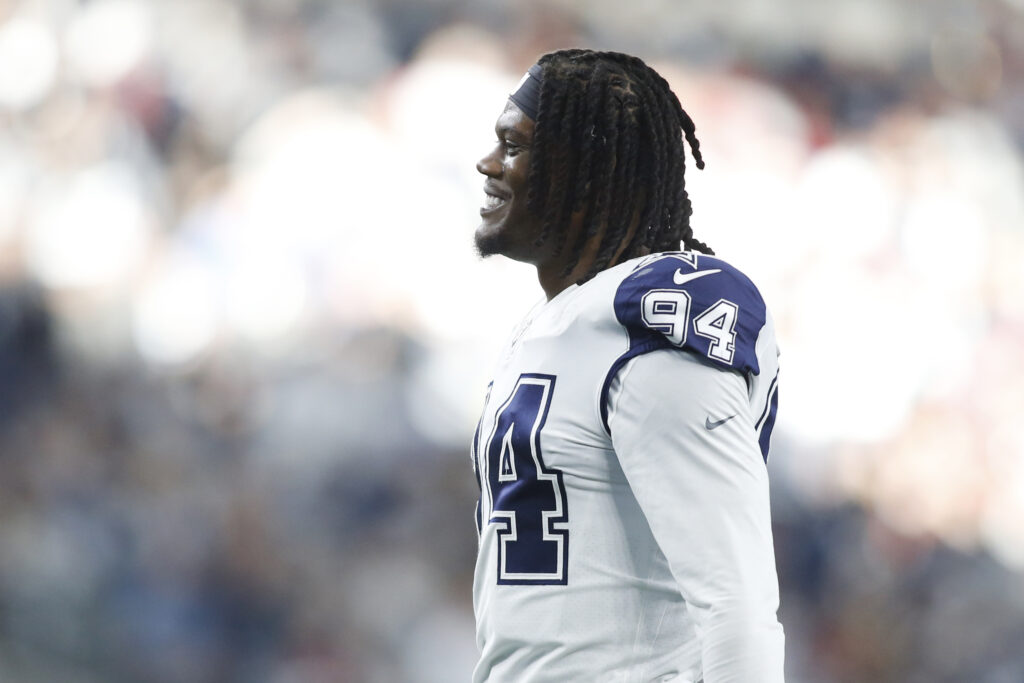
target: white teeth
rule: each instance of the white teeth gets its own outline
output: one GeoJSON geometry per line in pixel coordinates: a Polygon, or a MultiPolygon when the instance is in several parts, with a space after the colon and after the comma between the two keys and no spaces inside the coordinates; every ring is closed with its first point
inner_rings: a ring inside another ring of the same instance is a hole
{"type": "Polygon", "coordinates": [[[502,198],[491,195],[485,195],[484,208],[488,209],[492,209],[496,208],[506,201],[502,198]]]}

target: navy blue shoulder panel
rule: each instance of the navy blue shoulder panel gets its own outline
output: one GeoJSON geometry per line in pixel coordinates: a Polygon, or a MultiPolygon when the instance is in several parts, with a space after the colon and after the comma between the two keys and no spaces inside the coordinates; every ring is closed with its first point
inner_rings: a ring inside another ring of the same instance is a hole
{"type": "Polygon", "coordinates": [[[616,373],[631,358],[657,349],[675,348],[692,353],[705,362],[717,367],[735,370],[745,375],[758,374],[760,370],[755,351],[756,339],[766,320],[766,306],[757,288],[744,274],[721,259],[693,252],[670,252],[653,255],[642,260],[620,284],[614,297],[614,309],[618,322],[628,331],[629,349],[616,360],[605,379],[601,399],[601,412],[607,429],[607,392],[616,373]]]}

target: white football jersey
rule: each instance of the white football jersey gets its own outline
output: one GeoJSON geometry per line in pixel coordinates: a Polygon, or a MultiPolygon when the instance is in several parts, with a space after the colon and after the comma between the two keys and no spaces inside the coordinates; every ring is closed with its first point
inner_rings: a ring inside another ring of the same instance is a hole
{"type": "Polygon", "coordinates": [[[535,307],[513,333],[498,362],[473,442],[472,457],[481,495],[475,515],[480,539],[473,594],[480,658],[473,677],[479,683],[706,681],[782,682],[783,634],[776,618],[778,588],[771,535],[766,462],[777,403],[778,353],[771,319],[756,288],[747,277],[719,258],[688,252],[654,254],[619,264],[535,307]]]}

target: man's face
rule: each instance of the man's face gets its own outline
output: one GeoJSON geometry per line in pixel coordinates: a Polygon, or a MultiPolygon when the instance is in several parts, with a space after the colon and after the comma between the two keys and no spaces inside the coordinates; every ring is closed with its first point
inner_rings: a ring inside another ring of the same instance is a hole
{"type": "Polygon", "coordinates": [[[477,163],[477,170],[486,177],[484,185],[485,201],[480,210],[481,222],[475,233],[476,246],[482,256],[498,254],[529,263],[537,263],[540,256],[534,243],[541,233],[541,220],[527,209],[527,181],[535,123],[510,100],[495,124],[497,142],[495,148],[477,163]]]}

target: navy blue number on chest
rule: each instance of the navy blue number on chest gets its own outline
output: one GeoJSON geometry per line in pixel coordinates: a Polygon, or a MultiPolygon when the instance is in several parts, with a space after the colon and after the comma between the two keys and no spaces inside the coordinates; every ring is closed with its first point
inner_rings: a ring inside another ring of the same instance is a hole
{"type": "Polygon", "coordinates": [[[486,477],[491,503],[490,524],[498,525],[498,584],[567,584],[568,531],[566,527],[568,520],[567,503],[560,470],[546,467],[541,449],[541,433],[545,425],[555,386],[555,377],[551,375],[524,373],[519,378],[510,395],[497,411],[494,426],[482,450],[487,462],[486,477]]]}

